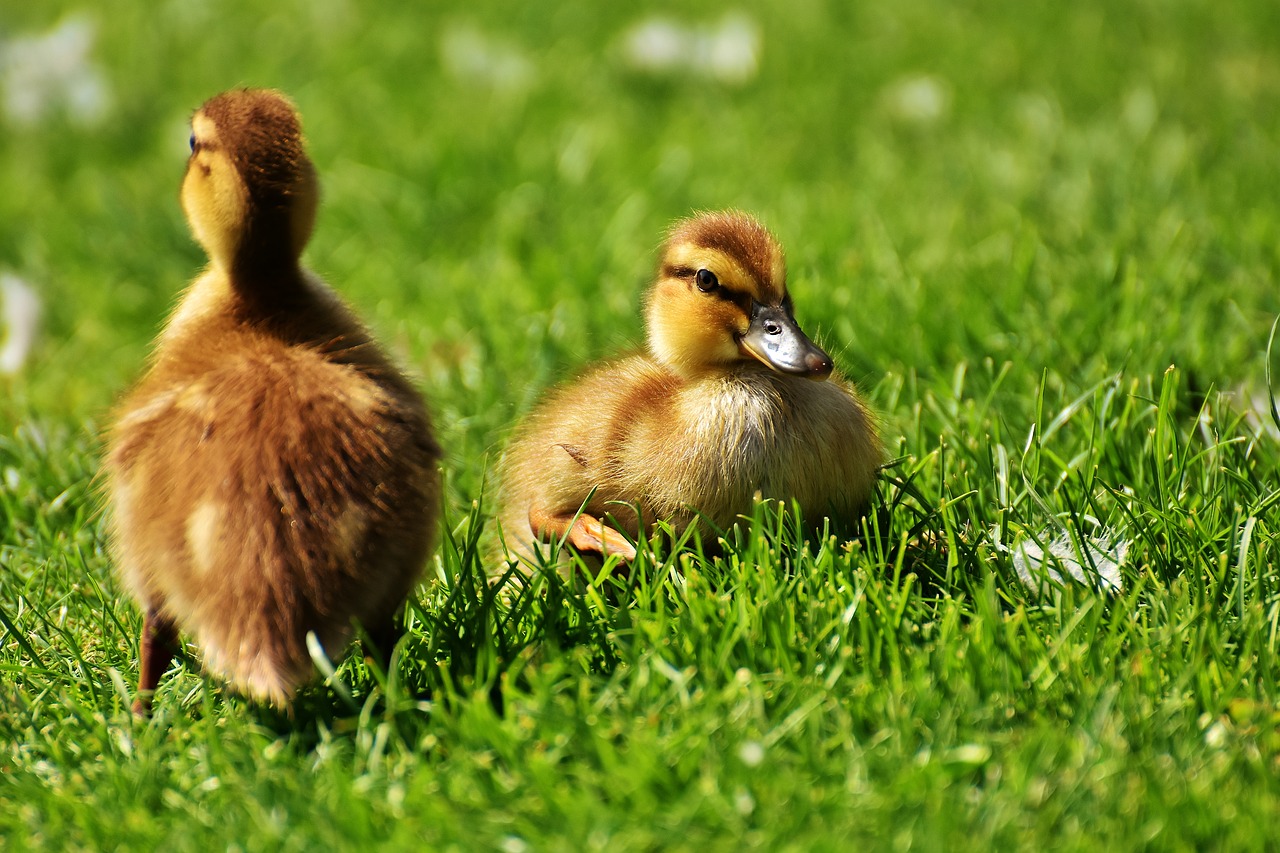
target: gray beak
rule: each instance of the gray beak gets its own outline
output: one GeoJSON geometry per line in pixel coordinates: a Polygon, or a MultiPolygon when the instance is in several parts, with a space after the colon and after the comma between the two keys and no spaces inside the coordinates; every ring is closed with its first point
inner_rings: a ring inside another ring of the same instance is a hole
{"type": "Polygon", "coordinates": [[[753,300],[749,329],[739,340],[741,349],[777,372],[805,377],[819,381],[825,380],[832,372],[833,364],[829,356],[805,335],[787,309],[781,306],[770,307],[753,300]]]}

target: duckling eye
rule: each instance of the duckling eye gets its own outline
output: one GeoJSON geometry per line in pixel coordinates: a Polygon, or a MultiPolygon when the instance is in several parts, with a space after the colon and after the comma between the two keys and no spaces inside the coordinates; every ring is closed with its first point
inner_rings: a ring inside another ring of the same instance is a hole
{"type": "Polygon", "coordinates": [[[715,274],[704,268],[698,270],[695,277],[697,286],[703,293],[710,293],[718,287],[719,283],[715,274]]]}
{"type": "Polygon", "coordinates": [[[189,145],[192,152],[194,152],[196,141],[194,133],[192,133],[189,140],[189,145]]]}

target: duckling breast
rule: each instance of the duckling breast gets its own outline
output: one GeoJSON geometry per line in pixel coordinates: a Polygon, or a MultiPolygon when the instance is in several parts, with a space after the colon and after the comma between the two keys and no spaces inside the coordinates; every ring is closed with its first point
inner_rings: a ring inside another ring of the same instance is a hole
{"type": "Polygon", "coordinates": [[[687,454],[711,472],[715,480],[757,485],[767,474],[776,455],[781,431],[785,426],[785,401],[772,382],[745,381],[741,376],[732,375],[707,381],[707,387],[696,396],[685,394],[680,402],[689,424],[687,454]]]}
{"type": "Polygon", "coordinates": [[[779,443],[779,429],[785,426],[785,401],[771,385],[723,375],[676,387],[657,411],[628,423],[609,477],[620,484],[619,490],[641,505],[650,520],[663,519],[679,524],[691,522],[696,512],[722,527],[749,508],[754,491],[770,487],[770,476],[779,443]]]}
{"type": "Polygon", "coordinates": [[[816,518],[830,514],[851,515],[865,505],[879,460],[879,443],[870,415],[849,386],[840,380],[819,383],[752,370],[706,380],[695,392],[682,394],[678,404],[688,429],[680,439],[678,457],[683,475],[684,500],[718,525],[727,525],[749,510],[756,493],[767,498],[798,501],[806,517],[816,518]]]}

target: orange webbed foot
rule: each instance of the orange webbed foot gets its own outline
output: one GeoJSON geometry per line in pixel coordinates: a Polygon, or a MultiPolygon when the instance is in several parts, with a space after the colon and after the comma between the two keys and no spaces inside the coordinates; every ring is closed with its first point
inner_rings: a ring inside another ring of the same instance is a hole
{"type": "Polygon", "coordinates": [[[610,527],[601,519],[585,513],[555,515],[543,513],[535,509],[530,511],[530,527],[541,538],[562,538],[579,551],[598,553],[605,557],[616,556],[628,564],[636,558],[637,553],[635,548],[620,531],[610,527]]]}

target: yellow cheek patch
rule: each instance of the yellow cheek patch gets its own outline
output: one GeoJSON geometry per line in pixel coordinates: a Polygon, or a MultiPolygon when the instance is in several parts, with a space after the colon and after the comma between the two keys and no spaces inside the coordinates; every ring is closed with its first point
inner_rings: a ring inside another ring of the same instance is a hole
{"type": "Polygon", "coordinates": [[[193,117],[192,126],[197,148],[192,154],[182,186],[181,199],[196,237],[216,264],[227,266],[234,254],[239,233],[248,214],[249,203],[247,189],[234,165],[222,150],[213,123],[201,113],[193,117]]]}
{"type": "Polygon", "coordinates": [[[651,295],[647,313],[650,350],[660,361],[681,371],[731,363],[739,358],[736,339],[747,327],[748,319],[737,305],[732,302],[701,294],[684,282],[670,277],[659,281],[651,295]]]}

